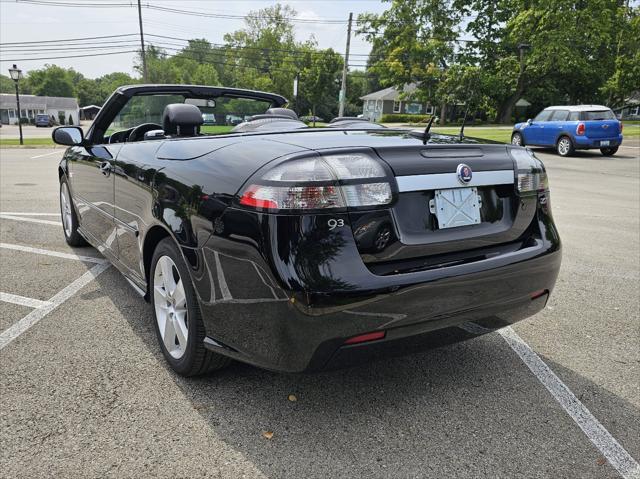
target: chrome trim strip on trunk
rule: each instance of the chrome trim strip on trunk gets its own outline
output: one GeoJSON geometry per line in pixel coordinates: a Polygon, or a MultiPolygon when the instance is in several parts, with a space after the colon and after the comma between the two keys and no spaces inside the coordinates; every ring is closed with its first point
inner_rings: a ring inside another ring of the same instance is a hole
{"type": "Polygon", "coordinates": [[[514,184],[514,174],[513,170],[497,170],[493,171],[487,171],[473,172],[473,177],[468,183],[464,183],[459,180],[457,173],[430,174],[420,175],[400,176],[396,177],[398,187],[400,192],[420,191],[429,190],[459,188],[494,185],[509,184],[514,184]]]}

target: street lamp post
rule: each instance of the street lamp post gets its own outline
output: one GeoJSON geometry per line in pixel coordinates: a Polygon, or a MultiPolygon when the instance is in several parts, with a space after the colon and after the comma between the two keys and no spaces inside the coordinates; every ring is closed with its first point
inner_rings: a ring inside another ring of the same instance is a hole
{"type": "Polygon", "coordinates": [[[23,78],[21,70],[16,67],[18,66],[14,64],[12,68],[9,69],[11,79],[15,82],[15,86],[17,107],[17,115],[19,130],[20,145],[23,145],[23,138],[21,118],[21,112],[19,94],[19,80],[23,78]]]}

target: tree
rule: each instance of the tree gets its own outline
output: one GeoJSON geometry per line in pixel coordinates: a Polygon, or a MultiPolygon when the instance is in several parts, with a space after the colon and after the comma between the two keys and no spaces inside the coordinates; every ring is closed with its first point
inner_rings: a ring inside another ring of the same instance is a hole
{"type": "Polygon", "coordinates": [[[15,91],[15,85],[13,81],[10,77],[0,74],[0,93],[14,93],[15,91]]]}
{"type": "Polygon", "coordinates": [[[65,97],[73,97],[75,93],[74,88],[73,79],[78,77],[72,74],[73,70],[65,70],[64,68],[54,65],[46,65],[44,69],[30,71],[25,82],[25,90],[35,95],[65,97]]]}
{"type": "Polygon", "coordinates": [[[497,73],[506,84],[505,74],[514,79],[508,93],[498,104],[497,120],[503,123],[511,123],[511,115],[516,101],[524,95],[533,92],[545,95],[545,103],[567,103],[598,102],[603,101],[599,89],[614,66],[614,54],[617,26],[615,20],[618,0],[539,0],[528,4],[507,22],[504,44],[506,55],[499,60],[497,73]],[[531,45],[520,67],[516,54],[518,47],[522,42],[531,45]],[[545,94],[540,87],[549,87],[545,94]]]}
{"type": "Polygon", "coordinates": [[[621,6],[617,13],[619,29],[617,36],[616,55],[612,73],[601,88],[602,95],[606,95],[608,106],[625,106],[625,100],[635,91],[640,90],[640,7],[621,6]]]}
{"type": "MultiPolygon", "coordinates": [[[[364,36],[372,44],[377,56],[373,58],[370,70],[379,76],[381,84],[401,89],[406,84],[417,83],[415,98],[424,101],[436,101],[435,90],[447,69],[455,58],[455,47],[461,15],[459,9],[454,8],[451,3],[438,0],[392,0],[389,9],[379,15],[373,14],[361,14],[358,19],[359,27],[357,33],[364,36]]],[[[441,119],[443,123],[446,116],[446,102],[441,105],[441,119]]]]}
{"type": "Polygon", "coordinates": [[[341,55],[330,49],[319,51],[309,48],[300,74],[299,95],[300,100],[299,111],[305,111],[307,104],[313,115],[326,118],[335,116],[341,76],[344,61],[341,55]]]}
{"type": "Polygon", "coordinates": [[[370,79],[366,72],[358,71],[348,72],[347,84],[348,84],[345,108],[345,116],[356,116],[362,113],[362,102],[359,98],[376,89],[369,89],[370,79]]]}

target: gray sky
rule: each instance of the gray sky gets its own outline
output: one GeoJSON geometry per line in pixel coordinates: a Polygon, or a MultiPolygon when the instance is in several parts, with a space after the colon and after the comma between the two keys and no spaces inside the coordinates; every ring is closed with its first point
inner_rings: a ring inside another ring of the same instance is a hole
{"type": "MultiPolygon", "coordinates": [[[[18,3],[14,0],[0,0],[0,43],[37,41],[136,33],[138,29],[137,0],[77,0],[75,2],[94,5],[106,2],[117,3],[131,3],[132,7],[102,8],[66,7],[18,3]]],[[[280,1],[295,8],[299,13],[298,18],[315,19],[344,20],[345,24],[296,24],[297,40],[305,40],[314,35],[320,48],[332,48],[341,53],[345,50],[346,34],[346,22],[349,12],[354,12],[354,20],[359,12],[382,12],[389,5],[379,1],[365,0],[354,1],[316,0],[301,1],[280,1]]],[[[30,58],[49,57],[77,54],[96,53],[100,50],[85,51],[51,52],[45,51],[7,52],[7,45],[0,55],[0,72],[7,75],[7,70],[14,60],[23,71],[40,68],[47,63],[53,63],[65,67],[71,67],[91,78],[115,71],[133,72],[134,53],[68,59],[26,60],[30,58]]],[[[205,18],[143,9],[144,29],[146,33],[188,38],[205,38],[214,43],[222,43],[224,34],[242,28],[245,23],[240,19],[205,18]]],[[[144,4],[214,13],[243,15],[251,11],[275,4],[273,0],[142,0],[144,4]]],[[[352,35],[351,53],[369,53],[371,47],[359,37],[352,35]]],[[[116,48],[120,50],[133,49],[137,46],[116,48]]]]}

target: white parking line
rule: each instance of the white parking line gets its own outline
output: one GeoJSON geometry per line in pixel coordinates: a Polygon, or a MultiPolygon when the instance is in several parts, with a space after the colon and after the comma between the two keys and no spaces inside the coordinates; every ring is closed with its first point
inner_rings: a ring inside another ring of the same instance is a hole
{"type": "Polygon", "coordinates": [[[640,479],[640,465],[617,441],[570,390],[516,332],[510,326],[497,331],[574,421],[589,439],[601,452],[608,461],[620,474],[624,479],[640,479]]]}
{"type": "Polygon", "coordinates": [[[12,220],[19,221],[27,222],[44,224],[56,226],[61,226],[61,221],[55,221],[39,219],[31,218],[24,218],[12,215],[0,214],[0,219],[12,220]]]}
{"type": "Polygon", "coordinates": [[[0,243],[0,248],[10,249],[13,250],[50,256],[74,260],[97,263],[103,263],[107,261],[102,258],[97,258],[95,257],[78,255],[70,253],[66,253],[43,249],[14,244],[0,243]]]}
{"type": "Polygon", "coordinates": [[[48,153],[34,156],[29,159],[35,159],[44,157],[49,156],[54,154],[58,154],[62,151],[55,151],[48,153]]]}
{"type": "Polygon", "coordinates": [[[39,308],[50,305],[50,302],[36,299],[3,292],[0,292],[0,301],[2,301],[33,308],[39,308]]]}
{"type": "Polygon", "coordinates": [[[59,217],[60,216],[60,212],[51,213],[29,212],[0,212],[0,215],[19,216],[55,216],[59,217]]]}
{"type": "Polygon", "coordinates": [[[49,301],[50,304],[34,310],[0,334],[0,350],[1,350],[45,317],[56,308],[62,304],[99,275],[107,269],[111,264],[105,262],[104,263],[95,265],[92,268],[52,297],[49,301]]]}

